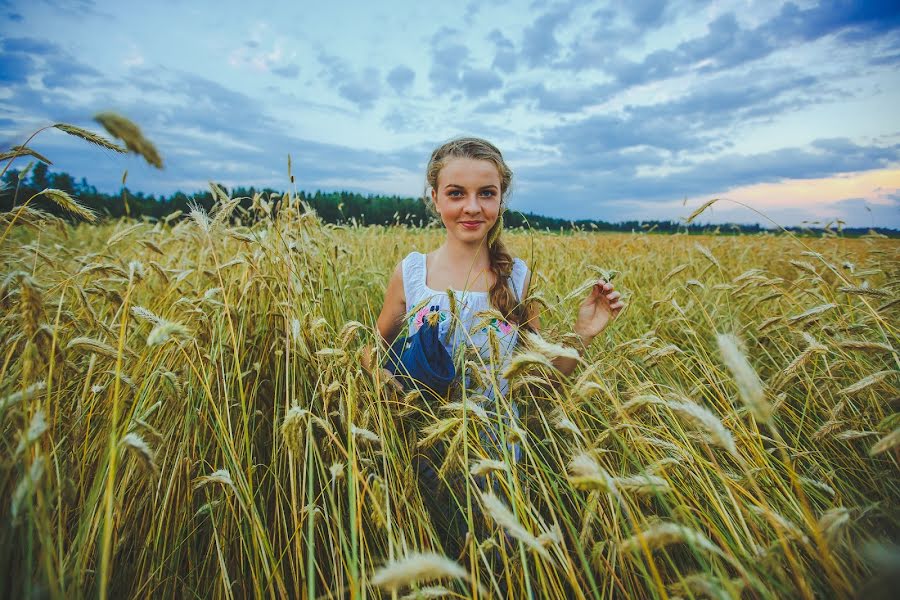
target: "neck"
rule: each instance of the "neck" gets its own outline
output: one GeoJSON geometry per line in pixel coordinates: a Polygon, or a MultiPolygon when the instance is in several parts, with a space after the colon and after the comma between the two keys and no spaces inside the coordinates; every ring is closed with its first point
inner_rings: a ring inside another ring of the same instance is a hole
{"type": "Polygon", "coordinates": [[[490,265],[490,259],[486,240],[477,243],[467,244],[448,236],[444,243],[438,250],[438,251],[444,259],[457,264],[464,264],[475,270],[487,269],[490,265]]]}

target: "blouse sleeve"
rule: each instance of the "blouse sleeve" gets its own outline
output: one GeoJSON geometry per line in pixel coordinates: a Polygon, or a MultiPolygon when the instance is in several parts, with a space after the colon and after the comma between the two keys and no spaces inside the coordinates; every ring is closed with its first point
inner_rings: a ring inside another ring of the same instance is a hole
{"type": "Polygon", "coordinates": [[[524,261],[518,258],[514,258],[511,276],[511,279],[516,297],[520,302],[522,299],[523,290],[528,274],[528,268],[524,261]]]}
{"type": "Polygon", "coordinates": [[[425,268],[424,254],[416,252],[411,252],[402,260],[402,271],[404,291],[407,312],[418,303],[423,291],[425,268]]]}

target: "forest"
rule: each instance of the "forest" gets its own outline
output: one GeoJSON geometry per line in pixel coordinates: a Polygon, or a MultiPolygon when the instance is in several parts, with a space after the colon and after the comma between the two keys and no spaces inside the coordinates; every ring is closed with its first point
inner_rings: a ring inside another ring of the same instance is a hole
{"type": "MultiPolygon", "coordinates": [[[[161,219],[178,211],[187,214],[192,203],[209,210],[216,200],[212,188],[192,193],[178,191],[168,196],[147,194],[123,186],[118,195],[101,192],[83,177],[79,179],[69,173],[52,171],[46,163],[38,162],[32,169],[10,170],[3,175],[0,190],[0,211],[6,211],[48,188],[61,190],[77,198],[80,203],[97,213],[101,218],[116,219],[121,217],[161,219]]],[[[366,194],[349,191],[299,191],[295,195],[313,209],[324,222],[334,224],[427,226],[432,218],[420,198],[366,194]]],[[[758,224],[701,224],[664,220],[611,222],[600,219],[567,220],[511,209],[504,216],[504,227],[556,231],[582,230],[586,231],[684,233],[755,234],[768,229],[758,224]]],[[[856,237],[871,232],[870,228],[845,228],[841,222],[825,223],[811,222],[806,226],[785,228],[797,234],[856,237]]],[[[232,198],[243,198],[241,206],[249,209],[255,196],[268,200],[275,205],[285,192],[268,188],[238,187],[230,189],[214,184],[232,198]]],[[[56,204],[39,196],[32,201],[33,206],[63,218],[70,218],[56,204]]],[[[874,228],[874,232],[891,237],[900,237],[900,232],[886,228],[874,228]]]]}

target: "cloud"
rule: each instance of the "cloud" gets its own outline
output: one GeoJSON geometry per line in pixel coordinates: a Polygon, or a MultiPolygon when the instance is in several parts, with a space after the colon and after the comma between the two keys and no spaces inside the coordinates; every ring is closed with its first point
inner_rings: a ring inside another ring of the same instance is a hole
{"type": "Polygon", "coordinates": [[[470,69],[462,72],[460,82],[466,94],[470,98],[479,98],[485,96],[493,90],[502,87],[502,81],[499,76],[487,69],[470,69]]]}
{"type": "MultiPolygon", "coordinates": [[[[546,129],[540,137],[544,144],[558,147],[561,153],[580,163],[604,164],[608,160],[620,168],[621,162],[613,153],[645,147],[668,153],[672,160],[678,159],[680,154],[704,153],[725,148],[730,144],[730,136],[723,134],[738,124],[745,127],[754,120],[764,120],[820,101],[824,96],[805,95],[804,90],[815,89],[821,95],[819,80],[812,76],[799,76],[777,71],[761,71],[748,77],[723,76],[689,93],[665,102],[635,106],[627,105],[620,111],[593,114],[585,118],[568,119],[565,123],[546,129]],[[757,83],[746,84],[745,78],[757,83]]],[[[609,85],[601,85],[583,90],[548,90],[542,83],[533,93],[541,108],[552,110],[577,110],[603,101],[611,92],[609,85]]],[[[648,166],[658,166],[658,154],[653,153],[654,160],[648,166]]]]}
{"type": "Polygon", "coordinates": [[[29,75],[34,72],[35,62],[29,55],[17,55],[16,53],[4,51],[0,56],[0,82],[7,84],[18,83],[24,83],[29,75]]]}
{"type": "Polygon", "coordinates": [[[373,107],[380,94],[380,76],[378,70],[373,67],[369,67],[359,70],[352,68],[347,61],[334,55],[322,53],[319,56],[319,62],[323,66],[322,75],[336,90],[339,96],[365,110],[373,107]]]}
{"type": "Polygon", "coordinates": [[[470,51],[466,46],[458,43],[445,41],[446,37],[452,39],[456,31],[443,28],[432,37],[432,65],[429,71],[429,77],[434,93],[439,96],[448,95],[452,98],[462,98],[477,99],[485,96],[494,90],[502,88],[503,81],[493,69],[471,66],[470,51]]]}
{"type": "MultiPolygon", "coordinates": [[[[733,12],[721,14],[710,22],[705,33],[679,43],[673,48],[656,48],[637,61],[627,58],[617,48],[628,29],[617,29],[609,24],[609,13],[600,11],[595,14],[592,35],[590,30],[575,39],[569,49],[570,55],[563,64],[575,70],[599,70],[612,76],[623,89],[645,83],[664,80],[693,71],[712,73],[739,67],[767,57],[777,50],[820,39],[829,35],[839,35],[844,42],[857,43],[876,38],[900,29],[900,5],[888,2],[862,2],[839,0],[801,9],[791,2],[786,3],[777,15],[755,27],[743,27],[733,12]],[[597,44],[595,40],[604,36],[613,41],[609,44],[597,44]]],[[[635,23],[644,18],[655,24],[657,1],[628,2],[626,10],[635,23]]],[[[640,40],[645,31],[631,30],[629,35],[640,40]]]]}
{"type": "Polygon", "coordinates": [[[442,95],[455,92],[460,80],[460,72],[465,64],[469,59],[469,49],[459,43],[444,41],[448,38],[452,38],[457,32],[447,28],[441,28],[432,38],[432,63],[429,72],[429,79],[435,94],[442,95]]]}
{"type": "MultiPolygon", "coordinates": [[[[99,93],[107,97],[104,106],[73,107],[68,96],[37,92],[22,84],[13,86],[13,99],[0,102],[29,106],[34,115],[49,120],[62,120],[97,131],[97,126],[88,119],[100,108],[111,108],[138,123],[149,139],[153,140],[166,160],[166,169],[160,172],[148,167],[135,157],[115,155],[58,132],[47,132],[37,137],[30,145],[53,160],[56,168],[87,179],[101,190],[112,192],[119,188],[123,170],[129,170],[128,185],[133,189],[151,193],[191,192],[205,188],[205,182],[211,180],[230,186],[287,187],[286,155],[293,156],[293,171],[300,185],[307,189],[342,187],[359,191],[397,193],[398,182],[422,178],[410,167],[424,163],[428,150],[418,147],[382,152],[320,142],[291,135],[292,125],[269,116],[255,98],[198,75],[172,69],[144,67],[130,70],[121,80],[101,80],[99,93]],[[141,90],[138,94],[115,95],[121,89],[141,90]],[[367,190],[357,184],[366,181],[374,182],[367,190]]],[[[71,94],[84,93],[79,87],[71,87],[71,94]]]]}
{"type": "Polygon", "coordinates": [[[624,10],[627,12],[635,26],[643,28],[660,26],[664,21],[665,10],[667,4],[666,0],[630,0],[624,4],[624,10]]]}
{"type": "Polygon", "coordinates": [[[397,94],[402,94],[409,90],[415,79],[415,71],[404,65],[399,65],[391,70],[386,77],[387,82],[397,94]]]}
{"type": "Polygon", "coordinates": [[[523,32],[522,55],[527,63],[532,66],[547,65],[555,59],[561,48],[556,38],[556,29],[567,21],[571,13],[571,6],[566,5],[556,7],[540,16],[523,32]]]}
{"type": "MultiPolygon", "coordinates": [[[[744,154],[730,153],[696,160],[679,168],[647,172],[634,168],[636,164],[645,165],[654,160],[652,150],[641,148],[602,155],[622,164],[599,161],[595,163],[561,152],[554,162],[520,169],[512,162],[518,178],[514,209],[571,218],[593,218],[609,220],[676,218],[691,211],[680,206],[684,198],[708,199],[714,195],[746,200],[755,207],[762,208],[782,224],[792,224],[823,212],[822,206],[847,198],[868,195],[870,206],[883,206],[881,225],[900,227],[900,211],[887,215],[890,195],[900,189],[900,145],[863,145],[844,139],[826,139],[807,146],[744,154]],[[873,170],[889,169],[888,174],[879,177],[867,175],[873,170]],[[845,178],[852,181],[841,187],[845,178]],[[878,193],[878,186],[887,190],[878,193]],[[761,203],[761,196],[770,200],[761,203]]],[[[744,210],[740,215],[740,222],[761,221],[756,215],[744,210]]],[[[860,215],[842,213],[847,223],[859,223],[860,215]]],[[[711,220],[723,220],[720,213],[711,220]]]]}
{"type": "Polygon", "coordinates": [[[275,67],[271,68],[271,72],[282,77],[287,78],[295,78],[300,74],[300,69],[298,65],[290,63],[279,67],[275,67]]]}
{"type": "Polygon", "coordinates": [[[487,37],[495,46],[495,52],[493,61],[491,65],[492,69],[498,70],[507,73],[511,73],[516,70],[518,63],[518,56],[513,42],[506,37],[499,29],[493,29],[487,37]]]}
{"type": "Polygon", "coordinates": [[[791,36],[806,41],[815,40],[830,34],[839,33],[844,40],[852,42],[863,41],[900,28],[900,5],[895,2],[838,0],[827,2],[822,2],[807,8],[801,8],[792,2],[784,4],[778,16],[763,27],[774,35],[791,36]]]}

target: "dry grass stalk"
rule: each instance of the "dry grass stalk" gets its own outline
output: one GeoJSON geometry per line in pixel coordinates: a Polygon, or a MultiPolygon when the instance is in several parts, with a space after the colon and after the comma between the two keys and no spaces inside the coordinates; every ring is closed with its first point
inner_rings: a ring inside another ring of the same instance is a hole
{"type": "Polygon", "coordinates": [[[234,491],[237,490],[229,472],[224,469],[220,469],[207,476],[202,476],[198,478],[194,486],[196,489],[209,484],[219,484],[230,488],[234,491]]]}
{"type": "Polygon", "coordinates": [[[131,121],[124,117],[115,113],[105,112],[95,115],[94,119],[104,127],[110,135],[121,140],[129,151],[133,152],[143,157],[147,163],[159,169],[163,168],[162,159],[154,144],[145,138],[139,127],[131,121]]]}
{"type": "Polygon", "coordinates": [[[527,331],[522,334],[528,348],[535,352],[541,354],[551,361],[557,358],[564,358],[576,360],[580,360],[580,356],[578,352],[575,348],[567,347],[551,343],[547,341],[537,333],[527,331]]]}
{"type": "Polygon", "coordinates": [[[10,515],[14,522],[22,511],[23,506],[27,505],[35,488],[41,479],[43,475],[45,463],[45,459],[43,455],[39,455],[33,460],[25,474],[18,483],[12,496],[10,515]]]}
{"type": "Polygon", "coordinates": [[[871,457],[876,455],[897,447],[900,445],[900,427],[898,427],[877,442],[871,447],[869,453],[871,457]]]}
{"type": "Polygon", "coordinates": [[[838,538],[843,529],[850,522],[850,510],[844,507],[835,507],[824,512],[818,521],[817,527],[825,536],[829,543],[834,543],[838,538]]]}
{"type": "Polygon", "coordinates": [[[481,459],[472,465],[469,472],[474,476],[483,476],[493,472],[504,471],[509,471],[509,466],[506,462],[492,459],[481,459]]]}
{"type": "Polygon", "coordinates": [[[121,153],[126,153],[127,149],[116,144],[102,136],[85,129],[75,126],[63,123],[58,123],[52,126],[68,134],[82,139],[92,144],[121,153]]]}
{"type": "Polygon", "coordinates": [[[158,467],[155,461],[155,454],[143,438],[135,432],[127,433],[121,440],[120,443],[139,458],[142,465],[153,474],[157,475],[159,471],[158,467]]]}
{"type": "Polygon", "coordinates": [[[442,555],[427,552],[410,554],[399,560],[388,563],[371,574],[370,583],[375,586],[395,593],[400,588],[422,581],[448,578],[468,580],[470,575],[464,568],[454,561],[442,555]]]}
{"type": "Polygon", "coordinates": [[[685,224],[689,224],[697,217],[719,200],[719,198],[714,198],[705,202],[692,212],[685,220],[685,224]]]}
{"type": "Polygon", "coordinates": [[[705,408],[691,401],[670,400],[667,405],[681,421],[700,429],[705,434],[705,441],[726,450],[733,456],[738,457],[737,449],[731,434],[714,414],[705,408]]]}
{"type": "Polygon", "coordinates": [[[46,197],[65,210],[80,217],[89,222],[95,222],[97,218],[96,214],[91,210],[77,202],[73,197],[63,190],[48,188],[39,193],[46,197]]]}
{"type": "Polygon", "coordinates": [[[567,417],[564,411],[560,408],[558,408],[551,417],[551,422],[557,429],[570,432],[575,436],[583,441],[587,440],[584,435],[577,425],[567,417]]]}
{"type": "Polygon", "coordinates": [[[838,395],[849,395],[857,393],[870,387],[882,381],[891,375],[898,372],[894,370],[884,370],[872,374],[851,385],[844,388],[837,392],[838,395]]]}
{"type": "Polygon", "coordinates": [[[190,333],[184,325],[174,322],[160,319],[147,336],[146,343],[148,347],[158,346],[164,344],[172,339],[186,339],[190,337],[190,333]]]}
{"type": "Polygon", "coordinates": [[[15,456],[19,455],[26,450],[35,442],[47,431],[48,426],[43,409],[38,409],[32,416],[28,428],[24,433],[20,435],[20,439],[15,451],[15,456]]]}
{"type": "Polygon", "coordinates": [[[634,411],[650,406],[657,406],[664,405],[667,403],[658,396],[651,394],[644,394],[636,396],[621,406],[619,412],[624,415],[626,415],[634,411]]]}
{"type": "Polygon", "coordinates": [[[444,598],[457,596],[457,594],[443,586],[424,586],[401,597],[401,600],[429,600],[439,598],[444,598]]]}
{"type": "Polygon", "coordinates": [[[553,370],[556,369],[545,355],[532,351],[526,351],[514,355],[507,366],[502,373],[503,378],[511,380],[523,374],[525,370],[534,367],[542,367],[553,370]]]}
{"type": "Polygon", "coordinates": [[[891,298],[893,295],[887,290],[866,287],[850,286],[843,286],[838,288],[838,291],[850,295],[860,295],[884,299],[891,298]]]}
{"type": "Polygon", "coordinates": [[[720,352],[724,362],[735,379],[741,399],[759,421],[766,422],[772,417],[772,408],[766,399],[761,380],[739,347],[736,338],[728,334],[718,334],[717,339],[720,352]]]}
{"type": "Polygon", "coordinates": [[[365,443],[379,445],[381,444],[381,439],[373,432],[367,429],[351,425],[350,430],[355,439],[360,443],[365,443]]]}
{"type": "Polygon", "coordinates": [[[570,474],[568,478],[569,482],[576,488],[581,489],[598,490],[607,493],[616,493],[615,480],[599,465],[595,459],[585,452],[579,452],[573,456],[568,465],[570,474]]]}
{"type": "Polygon", "coordinates": [[[787,317],[787,322],[790,324],[795,324],[814,317],[819,317],[829,310],[836,308],[836,304],[832,303],[827,303],[809,309],[799,314],[793,316],[787,317]]]}
{"type": "Polygon", "coordinates": [[[670,484],[663,478],[656,475],[646,474],[640,474],[636,475],[615,477],[614,481],[617,488],[626,491],[632,492],[636,494],[657,494],[668,493],[672,491],[670,484]]]}
{"type": "Polygon", "coordinates": [[[641,550],[643,543],[651,550],[657,550],[676,543],[685,543],[696,549],[707,551],[715,554],[722,555],[721,549],[711,542],[703,533],[670,521],[657,521],[641,532],[622,541],[619,546],[623,552],[636,552],[641,550]]]}
{"type": "Polygon", "coordinates": [[[774,522],[778,527],[782,529],[792,537],[798,539],[807,544],[809,543],[809,539],[797,525],[782,515],[770,508],[754,505],[749,507],[752,512],[765,517],[774,522]]]}
{"type": "Polygon", "coordinates": [[[839,348],[850,350],[857,350],[871,352],[895,352],[892,346],[888,344],[863,340],[843,340],[838,343],[839,348]]]}
{"type": "Polygon", "coordinates": [[[716,257],[712,253],[708,248],[698,242],[694,244],[694,248],[700,252],[704,257],[717,267],[721,268],[721,265],[716,257]]]}
{"type": "Polygon", "coordinates": [[[46,389],[46,382],[41,380],[32,384],[21,390],[12,393],[3,398],[0,398],[0,411],[4,411],[23,402],[30,400],[40,392],[46,389]]]}
{"type": "Polygon", "coordinates": [[[668,586],[669,592],[677,594],[685,594],[690,597],[705,598],[712,600],[733,600],[732,594],[722,587],[721,582],[716,578],[708,574],[702,573],[693,573],[683,577],[680,581],[668,586]]]}
{"type": "Polygon", "coordinates": [[[476,417],[484,422],[489,422],[491,419],[484,407],[473,399],[471,396],[464,401],[448,403],[441,406],[440,410],[444,411],[461,413],[466,412],[476,417]]]}
{"type": "Polygon", "coordinates": [[[529,533],[505,504],[505,503],[490,492],[484,492],[480,494],[486,514],[492,518],[497,524],[506,529],[509,534],[523,543],[546,559],[550,560],[550,556],[546,549],[536,537],[529,533]]]}
{"type": "Polygon", "coordinates": [[[54,164],[49,159],[32,149],[21,145],[16,145],[11,147],[9,151],[0,153],[0,162],[19,157],[26,156],[30,156],[48,165],[54,164]]]}

